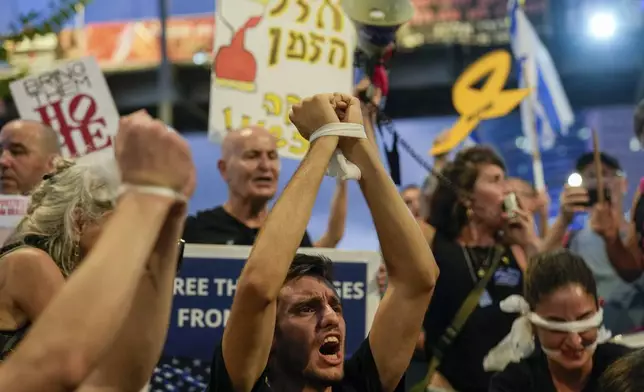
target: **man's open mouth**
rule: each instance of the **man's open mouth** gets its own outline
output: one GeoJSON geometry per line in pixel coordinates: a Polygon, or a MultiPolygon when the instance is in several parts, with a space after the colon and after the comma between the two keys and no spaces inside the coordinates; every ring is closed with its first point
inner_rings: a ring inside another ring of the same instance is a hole
{"type": "Polygon", "coordinates": [[[319,349],[320,354],[326,358],[332,360],[336,360],[340,358],[341,343],[339,338],[335,336],[329,336],[324,339],[322,344],[319,349]]]}
{"type": "Polygon", "coordinates": [[[267,176],[263,176],[261,177],[257,177],[253,180],[255,183],[264,184],[270,184],[274,181],[273,180],[271,177],[267,176]]]}

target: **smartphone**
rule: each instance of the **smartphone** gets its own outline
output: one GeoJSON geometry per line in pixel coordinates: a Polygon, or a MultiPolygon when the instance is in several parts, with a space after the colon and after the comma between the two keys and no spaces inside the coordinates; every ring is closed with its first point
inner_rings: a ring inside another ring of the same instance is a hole
{"type": "Polygon", "coordinates": [[[516,216],[516,212],[519,208],[519,206],[517,198],[515,193],[510,193],[504,198],[503,207],[504,212],[506,212],[509,219],[514,219],[516,216]]]}
{"type": "MultiPolygon", "coordinates": [[[[599,192],[597,188],[590,188],[586,191],[588,191],[589,200],[587,204],[588,208],[593,206],[599,202],[599,192]]],[[[610,190],[604,187],[604,199],[607,203],[611,201],[611,195],[610,190]]]]}
{"type": "MultiPolygon", "coordinates": [[[[588,183],[584,183],[582,176],[578,173],[572,173],[568,178],[568,185],[572,187],[586,187],[588,194],[589,199],[587,203],[581,204],[579,205],[586,207],[591,207],[599,202],[599,192],[594,182],[588,183]]],[[[611,202],[611,196],[610,189],[604,187],[604,201],[611,202]]]]}
{"type": "Polygon", "coordinates": [[[179,272],[181,268],[183,262],[185,246],[185,241],[182,239],[180,239],[178,244],[179,248],[178,257],[177,268],[177,272],[179,272]]]}

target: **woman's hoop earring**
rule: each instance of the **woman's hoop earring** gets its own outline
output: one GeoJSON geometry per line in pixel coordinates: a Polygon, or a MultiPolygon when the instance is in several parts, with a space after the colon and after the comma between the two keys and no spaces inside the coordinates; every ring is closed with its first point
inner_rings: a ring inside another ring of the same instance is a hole
{"type": "Polygon", "coordinates": [[[79,241],[77,241],[76,243],[75,241],[73,253],[74,262],[77,263],[80,261],[80,256],[79,247],[80,249],[79,241]]]}

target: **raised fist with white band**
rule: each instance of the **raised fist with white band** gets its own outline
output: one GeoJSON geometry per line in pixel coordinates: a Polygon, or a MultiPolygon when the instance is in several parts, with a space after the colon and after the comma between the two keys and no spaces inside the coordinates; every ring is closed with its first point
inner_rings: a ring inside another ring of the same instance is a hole
{"type": "Polygon", "coordinates": [[[178,134],[170,130],[163,122],[153,119],[146,112],[140,111],[121,119],[119,131],[116,138],[115,152],[122,179],[122,186],[120,192],[133,191],[176,199],[185,203],[192,195],[195,188],[195,168],[188,143],[178,134]]]}
{"type": "MultiPolygon", "coordinates": [[[[333,136],[362,139],[367,138],[363,124],[359,101],[354,97],[347,96],[337,94],[321,94],[304,100],[300,103],[293,106],[290,115],[290,119],[303,137],[313,143],[316,139],[326,136],[333,136]],[[349,101],[354,98],[355,102],[349,101]]],[[[360,180],[361,176],[360,169],[354,164],[346,159],[338,148],[330,161],[327,173],[330,176],[339,178],[343,180],[352,179],[360,180]]]]}
{"type": "Polygon", "coordinates": [[[311,141],[309,150],[265,221],[240,276],[222,341],[213,357],[217,367],[212,372],[208,391],[230,390],[230,384],[237,390],[253,390],[255,385],[272,385],[274,390],[290,389],[284,386],[297,385],[298,390],[339,388],[349,390],[364,390],[366,385],[377,385],[373,390],[396,391],[414,352],[424,316],[438,276],[438,268],[423,234],[382,164],[376,147],[364,134],[359,100],[344,94],[322,94],[306,99],[292,108],[290,119],[304,138],[311,141]],[[320,265],[316,271],[328,269],[328,263],[317,256],[295,256],[307,226],[326,168],[328,173],[344,178],[357,178],[371,213],[389,275],[387,288],[375,314],[368,337],[350,359],[344,360],[345,320],[335,291],[322,274],[304,276],[300,271],[312,271],[307,265],[320,265]],[[313,292],[319,305],[295,318],[278,303],[294,303],[304,296],[310,297],[313,292]],[[335,339],[330,351],[321,348],[330,332],[335,339]],[[295,355],[302,363],[300,368],[293,370],[291,355],[295,355]],[[286,371],[275,371],[265,376],[268,362],[272,369],[290,369],[286,371]],[[370,370],[365,370],[364,363],[370,363],[370,370]]]}
{"type": "MultiPolygon", "coordinates": [[[[82,268],[78,268],[61,284],[20,343],[0,365],[0,390],[17,392],[70,390],[81,391],[139,391],[149,379],[161,353],[170,317],[174,279],[178,268],[180,249],[177,245],[183,231],[187,207],[185,201],[193,194],[195,186],[195,169],[187,143],[175,132],[169,132],[166,125],[143,112],[138,112],[122,119],[115,146],[116,158],[122,177],[122,193],[89,251],[82,255],[82,268]]],[[[39,256],[38,265],[50,265],[57,270],[52,258],[41,249],[28,252],[39,256]]],[[[46,283],[51,286],[51,277],[47,277],[46,283]]]]}

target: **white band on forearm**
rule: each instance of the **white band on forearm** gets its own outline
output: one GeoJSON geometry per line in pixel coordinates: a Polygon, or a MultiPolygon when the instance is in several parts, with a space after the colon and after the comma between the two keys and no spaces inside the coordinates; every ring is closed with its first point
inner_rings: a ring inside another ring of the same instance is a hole
{"type": "Polygon", "coordinates": [[[118,190],[118,197],[129,191],[137,193],[146,194],[164,197],[172,199],[179,201],[186,201],[186,197],[170,188],[155,186],[134,185],[130,184],[122,184],[118,190]]]}

